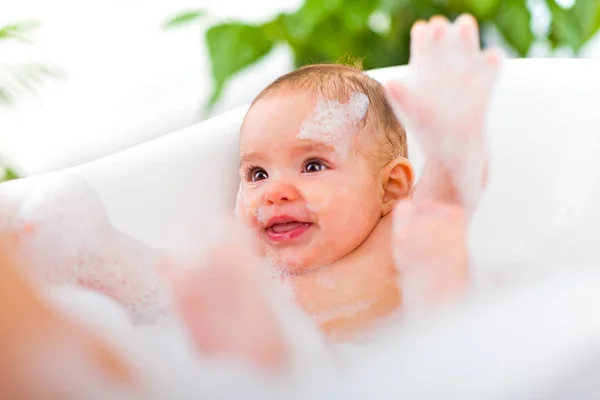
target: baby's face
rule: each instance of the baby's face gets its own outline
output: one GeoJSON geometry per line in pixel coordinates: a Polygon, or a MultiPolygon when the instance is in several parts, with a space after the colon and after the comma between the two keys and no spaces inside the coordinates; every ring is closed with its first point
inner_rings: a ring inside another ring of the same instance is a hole
{"type": "Polygon", "coordinates": [[[240,142],[241,161],[240,166],[241,183],[237,207],[238,216],[257,233],[266,257],[271,263],[287,272],[299,273],[334,263],[353,251],[366,239],[381,217],[381,199],[383,191],[378,170],[372,156],[374,144],[364,139],[369,133],[361,129],[360,121],[365,114],[369,99],[362,95],[354,98],[347,105],[299,92],[294,92],[264,98],[258,101],[249,112],[242,128],[240,142]]]}

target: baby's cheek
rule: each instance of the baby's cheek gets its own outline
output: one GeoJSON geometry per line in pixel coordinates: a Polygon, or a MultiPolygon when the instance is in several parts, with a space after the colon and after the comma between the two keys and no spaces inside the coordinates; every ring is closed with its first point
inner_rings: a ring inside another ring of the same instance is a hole
{"type": "Polygon", "coordinates": [[[381,215],[381,204],[378,200],[376,194],[376,189],[366,186],[356,190],[349,190],[341,193],[338,208],[340,214],[343,214],[346,222],[341,222],[345,224],[351,223],[354,226],[356,231],[361,231],[364,229],[370,230],[377,222],[381,215]]]}
{"type": "Polygon", "coordinates": [[[343,200],[346,189],[336,186],[334,182],[323,182],[323,184],[315,185],[310,185],[312,187],[302,188],[303,197],[306,203],[306,207],[309,212],[313,214],[323,214],[324,219],[328,213],[331,213],[331,209],[335,210],[339,202],[343,200]]]}
{"type": "Polygon", "coordinates": [[[252,229],[258,229],[262,227],[266,221],[264,209],[258,197],[248,193],[242,186],[239,190],[236,206],[236,218],[252,229]]]}

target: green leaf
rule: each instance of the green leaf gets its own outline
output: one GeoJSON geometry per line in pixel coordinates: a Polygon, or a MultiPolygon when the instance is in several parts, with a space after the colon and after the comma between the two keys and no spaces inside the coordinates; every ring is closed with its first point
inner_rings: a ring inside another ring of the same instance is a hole
{"type": "Polygon", "coordinates": [[[380,3],[379,8],[382,12],[395,13],[402,9],[406,8],[413,1],[409,0],[380,0],[380,3]]]}
{"type": "Polygon", "coordinates": [[[305,14],[312,14],[327,15],[337,11],[343,6],[347,6],[347,2],[356,2],[356,0],[344,1],[346,0],[305,0],[304,4],[301,8],[299,12],[305,14]]]}
{"type": "Polygon", "coordinates": [[[9,167],[4,167],[0,166],[0,170],[4,169],[4,177],[0,176],[0,182],[12,180],[20,178],[19,174],[13,169],[9,167]]]}
{"type": "MultiPolygon", "coordinates": [[[[345,21],[337,15],[332,15],[327,19],[323,20],[315,29],[312,35],[303,42],[293,43],[292,47],[295,57],[295,65],[299,67],[307,64],[335,62],[352,63],[358,59],[362,60],[364,67],[368,69],[393,65],[405,60],[407,53],[408,46],[401,47],[397,46],[399,42],[378,34],[365,27],[361,30],[354,32],[349,32],[345,28],[345,21]]],[[[403,44],[409,29],[405,29],[405,35],[395,31],[394,33],[403,44]]]]}
{"type": "Polygon", "coordinates": [[[198,20],[205,15],[204,11],[197,10],[195,11],[189,11],[179,14],[165,22],[164,27],[165,29],[169,29],[182,26],[183,25],[189,24],[198,20]]]}
{"type": "Polygon", "coordinates": [[[494,14],[504,0],[448,0],[448,9],[457,14],[468,13],[473,15],[479,21],[490,19],[494,14]]]}
{"type": "Polygon", "coordinates": [[[498,9],[494,21],[498,29],[503,36],[507,43],[513,47],[521,57],[525,57],[534,41],[535,37],[531,27],[531,14],[526,4],[526,0],[504,0],[498,9]]]}
{"type": "Polygon", "coordinates": [[[26,36],[32,31],[39,27],[39,22],[35,21],[25,21],[11,24],[0,27],[0,39],[12,39],[19,40],[25,42],[31,43],[31,40],[26,36]]]}
{"type": "Polygon", "coordinates": [[[472,13],[478,20],[482,20],[490,18],[500,5],[503,0],[465,0],[466,11],[472,13]]]}
{"type": "MultiPolygon", "coordinates": [[[[312,35],[317,26],[324,20],[333,14],[335,14],[339,11],[344,12],[341,8],[345,4],[345,0],[305,0],[303,6],[293,13],[280,15],[279,19],[289,41],[299,42],[308,40],[312,35]]],[[[353,0],[361,2],[363,0],[353,0]]]]}
{"type": "Polygon", "coordinates": [[[292,48],[295,54],[295,62],[298,67],[309,63],[336,62],[343,58],[351,59],[362,58],[377,42],[368,41],[369,46],[364,45],[364,36],[376,36],[369,28],[369,18],[378,5],[378,1],[334,0],[319,1],[313,0],[307,0],[303,7],[294,14],[280,15],[281,27],[284,33],[283,38],[292,48]]]}
{"type": "Polygon", "coordinates": [[[260,27],[265,37],[269,40],[275,42],[282,40],[285,40],[285,33],[284,33],[280,15],[276,18],[271,21],[265,23],[260,27]]]}
{"type": "Polygon", "coordinates": [[[11,104],[15,102],[19,97],[27,93],[31,95],[36,96],[39,87],[48,81],[63,78],[65,74],[60,69],[52,65],[39,62],[26,62],[20,64],[5,66],[0,69],[0,103],[11,104]]]}
{"type": "Polygon", "coordinates": [[[228,79],[243,69],[258,61],[272,50],[275,41],[268,38],[261,27],[249,25],[241,23],[234,22],[221,24],[211,27],[206,33],[206,40],[212,65],[212,73],[215,86],[211,97],[208,104],[209,109],[213,106],[220,97],[228,79]]]}
{"type": "Polygon", "coordinates": [[[14,101],[13,97],[10,92],[10,90],[0,84],[0,103],[5,103],[3,104],[9,105],[14,101]]]}
{"type": "Polygon", "coordinates": [[[561,45],[566,45],[573,49],[576,53],[595,35],[600,27],[600,3],[596,0],[577,0],[573,6],[568,9],[564,9],[557,4],[554,0],[546,0],[549,7],[552,18],[550,37],[553,47],[555,48],[561,45]]]}
{"type": "Polygon", "coordinates": [[[377,5],[377,1],[357,1],[351,0],[345,2],[343,11],[336,14],[344,23],[346,29],[346,33],[354,33],[368,28],[369,17],[376,9],[377,5]]]}

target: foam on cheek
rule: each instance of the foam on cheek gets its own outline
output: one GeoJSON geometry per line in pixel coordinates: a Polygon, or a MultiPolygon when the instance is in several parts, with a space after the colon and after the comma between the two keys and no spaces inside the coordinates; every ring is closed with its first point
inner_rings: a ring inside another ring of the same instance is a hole
{"type": "Polygon", "coordinates": [[[240,183],[236,197],[236,204],[234,212],[234,215],[237,220],[242,220],[242,209],[249,210],[255,217],[257,222],[262,225],[267,222],[265,213],[263,205],[257,208],[252,210],[249,204],[245,188],[244,188],[242,183],[240,183]]]}
{"type": "Polygon", "coordinates": [[[266,224],[267,221],[266,218],[263,206],[259,206],[255,211],[255,215],[257,220],[260,224],[266,224]]]}
{"type": "Polygon", "coordinates": [[[369,105],[369,99],[364,93],[353,93],[347,103],[340,103],[339,101],[319,98],[313,112],[303,124],[297,137],[300,139],[307,139],[322,143],[332,147],[336,153],[343,156],[347,155],[351,147],[354,136],[359,132],[359,124],[365,116],[369,105]]]}

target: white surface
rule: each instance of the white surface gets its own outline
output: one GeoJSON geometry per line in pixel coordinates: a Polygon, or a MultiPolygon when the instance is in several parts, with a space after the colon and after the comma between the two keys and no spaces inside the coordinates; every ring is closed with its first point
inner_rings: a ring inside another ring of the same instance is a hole
{"type": "MultiPolygon", "coordinates": [[[[549,266],[560,262],[564,273],[584,263],[596,265],[599,260],[595,239],[600,220],[597,210],[600,138],[600,131],[596,123],[597,106],[600,102],[600,80],[596,79],[600,63],[589,61],[528,60],[508,62],[500,80],[489,118],[492,164],[489,189],[474,221],[473,240],[482,268],[517,260],[518,267],[527,268],[533,263],[549,266]]],[[[593,271],[586,273],[557,276],[541,285],[523,286],[503,295],[495,296],[415,327],[390,342],[382,342],[379,352],[368,347],[357,379],[349,379],[350,396],[377,392],[383,399],[399,393],[409,398],[437,398],[442,394],[448,398],[536,398],[557,386],[571,384],[571,373],[585,375],[588,358],[597,356],[599,324],[596,287],[600,275],[593,271]]],[[[126,151],[67,171],[84,176],[100,195],[114,224],[127,233],[147,243],[163,247],[197,246],[218,228],[218,216],[232,213],[237,187],[238,129],[245,110],[242,108],[126,151]]],[[[27,191],[66,173],[61,172],[0,185],[0,222],[7,222],[27,191]]],[[[373,72],[381,81],[402,74],[403,69],[394,68],[373,72]]],[[[413,145],[410,156],[419,164],[419,154],[413,145]]],[[[582,389],[571,385],[567,389],[582,389]]]]}
{"type": "MultiPolygon", "coordinates": [[[[278,1],[275,8],[270,0],[255,1],[225,0],[220,2],[183,0],[149,2],[138,0],[79,1],[75,0],[24,0],[0,5],[0,24],[33,19],[43,23],[35,36],[36,46],[15,46],[0,42],[0,64],[11,64],[24,60],[46,59],[64,70],[67,79],[45,86],[41,92],[42,103],[28,99],[13,110],[0,109],[0,156],[10,159],[21,172],[28,175],[47,172],[95,159],[190,125],[203,119],[202,109],[213,89],[208,57],[203,35],[207,27],[214,22],[233,18],[248,21],[265,19],[278,12],[297,5],[299,0],[278,1]],[[163,30],[164,22],[180,12],[197,9],[205,10],[210,14],[198,23],[170,31],[163,30]]],[[[216,114],[248,102],[273,79],[291,68],[291,60],[287,49],[277,49],[269,57],[232,80],[215,110],[216,114]]]]}

